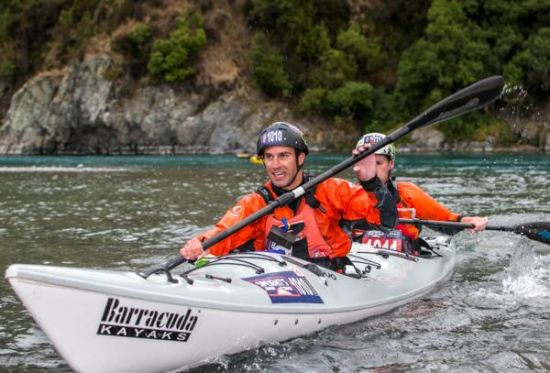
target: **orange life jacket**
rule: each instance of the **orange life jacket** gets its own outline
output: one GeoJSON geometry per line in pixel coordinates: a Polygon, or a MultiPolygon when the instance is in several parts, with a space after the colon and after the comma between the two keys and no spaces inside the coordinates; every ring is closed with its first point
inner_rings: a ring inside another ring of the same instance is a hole
{"type": "MultiPolygon", "coordinates": [[[[282,222],[284,217],[287,221],[296,221],[302,219],[308,226],[315,225],[320,234],[313,233],[313,228],[309,227],[306,236],[317,249],[319,253],[323,253],[330,258],[345,257],[351,248],[351,239],[339,225],[341,220],[359,220],[363,219],[374,225],[380,225],[380,214],[376,206],[378,201],[373,193],[367,193],[361,186],[339,178],[330,178],[317,185],[313,195],[322,208],[304,209],[305,197],[302,195],[297,214],[288,206],[283,206],[276,208],[271,216],[265,216],[211,247],[210,252],[215,255],[226,255],[231,251],[244,245],[249,245],[256,251],[264,251],[268,233],[268,218],[275,219],[273,225],[277,222],[282,222]],[[329,246],[330,250],[326,250],[319,237],[329,246]],[[294,220],[295,215],[299,214],[303,213],[302,217],[294,220]]],[[[229,209],[215,227],[199,235],[199,240],[203,241],[210,238],[233,225],[267,205],[266,201],[257,191],[245,196],[238,201],[236,205],[229,209]]],[[[266,182],[265,187],[274,199],[276,194],[272,191],[271,182],[266,182]]]]}
{"type": "MultiPolygon", "coordinates": [[[[411,219],[416,218],[432,220],[454,221],[458,220],[459,215],[451,212],[416,185],[410,182],[388,183],[388,188],[397,202],[398,214],[399,218],[411,219]]],[[[419,254],[420,248],[427,245],[419,236],[420,230],[417,226],[405,224],[397,224],[394,230],[380,230],[375,227],[367,227],[359,225],[357,230],[351,229],[354,240],[376,247],[400,251],[415,255],[419,254]]]]}
{"type": "MultiPolygon", "coordinates": [[[[298,234],[297,242],[292,245],[292,255],[305,259],[318,258],[327,258],[342,257],[348,254],[351,247],[351,240],[342,228],[338,224],[340,218],[335,222],[331,216],[331,209],[327,210],[324,206],[327,206],[326,200],[323,205],[317,197],[322,198],[322,188],[318,190],[318,186],[301,197],[296,213],[288,206],[284,206],[275,210],[273,214],[267,217],[264,231],[268,236],[274,224],[269,222],[277,223],[275,226],[280,227],[283,219],[294,224],[303,222],[303,227],[298,234]]],[[[275,194],[269,181],[263,187],[258,190],[265,200],[267,204],[274,199],[275,194]]],[[[347,184],[362,191],[361,187],[357,187],[347,184]]],[[[308,181],[308,176],[305,176],[306,182],[308,181]]]]}
{"type": "MultiPolygon", "coordinates": [[[[297,214],[284,222],[276,218],[272,215],[268,216],[266,221],[265,232],[271,232],[274,227],[282,228],[285,227],[287,231],[296,233],[296,240],[292,246],[292,255],[305,259],[327,257],[331,255],[331,248],[322,235],[316,221],[314,208],[308,204],[305,200],[302,200],[298,209],[297,214]],[[298,252],[299,248],[301,248],[301,252],[298,252]]],[[[266,240],[265,248],[269,248],[269,240],[266,240]]]]}
{"type": "MultiPolygon", "coordinates": [[[[397,224],[396,229],[401,231],[404,235],[414,241],[419,237],[420,230],[417,226],[408,224],[397,224]]],[[[413,208],[407,207],[400,201],[397,205],[398,211],[398,215],[400,219],[412,219],[416,217],[416,210],[413,208]]]]}
{"type": "MultiPolygon", "coordinates": [[[[399,218],[415,218],[429,220],[452,221],[457,221],[461,215],[452,212],[433,198],[418,186],[411,182],[397,182],[397,192],[399,196],[398,209],[399,218]],[[408,215],[407,210],[414,211],[415,216],[408,215]]],[[[402,231],[405,235],[413,240],[419,239],[420,229],[416,226],[412,225],[398,224],[396,228],[402,231]]]]}

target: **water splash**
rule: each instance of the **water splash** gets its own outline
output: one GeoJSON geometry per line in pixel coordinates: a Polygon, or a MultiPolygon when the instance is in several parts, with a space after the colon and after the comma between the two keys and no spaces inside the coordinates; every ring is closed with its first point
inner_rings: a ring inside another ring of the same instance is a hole
{"type": "Polygon", "coordinates": [[[502,281],[503,291],[503,295],[513,297],[517,299],[528,298],[546,298],[550,299],[550,260],[546,257],[535,254],[532,248],[527,248],[517,251],[515,256],[511,258],[510,266],[506,271],[506,276],[502,281]]]}
{"type": "Polygon", "coordinates": [[[539,269],[518,277],[514,278],[510,276],[503,280],[502,284],[503,286],[503,293],[505,296],[509,296],[517,298],[550,298],[550,290],[544,282],[548,280],[549,272],[547,269],[539,268],[539,269]]]}

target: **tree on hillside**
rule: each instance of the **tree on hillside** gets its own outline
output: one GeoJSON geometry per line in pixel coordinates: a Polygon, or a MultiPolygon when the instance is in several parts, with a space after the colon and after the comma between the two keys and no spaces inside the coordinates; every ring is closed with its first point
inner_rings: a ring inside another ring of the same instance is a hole
{"type": "Polygon", "coordinates": [[[460,2],[449,0],[433,0],[428,13],[428,24],[425,35],[419,39],[402,54],[398,69],[398,80],[395,91],[395,95],[404,113],[419,106],[426,107],[450,93],[474,81],[493,74],[503,74],[508,83],[522,86],[528,90],[531,100],[544,99],[550,86],[549,74],[550,58],[550,33],[547,28],[550,23],[550,0],[527,0],[519,2],[515,0],[471,0],[460,2]]]}
{"type": "Polygon", "coordinates": [[[189,61],[206,43],[206,34],[204,30],[202,17],[196,12],[190,11],[184,13],[179,19],[175,30],[171,32],[167,39],[154,41],[148,65],[149,72],[156,78],[169,82],[180,82],[191,76],[195,73],[195,69],[189,61]]]}
{"type": "MultiPolygon", "coordinates": [[[[398,67],[398,79],[395,91],[401,105],[401,109],[410,114],[410,110],[426,107],[440,100],[454,91],[488,75],[491,69],[486,63],[489,53],[489,47],[483,36],[482,29],[466,17],[462,3],[451,0],[434,0],[428,14],[429,23],[427,27],[425,36],[416,41],[411,47],[404,51],[398,67]]],[[[493,75],[499,71],[492,71],[493,75]]]]}

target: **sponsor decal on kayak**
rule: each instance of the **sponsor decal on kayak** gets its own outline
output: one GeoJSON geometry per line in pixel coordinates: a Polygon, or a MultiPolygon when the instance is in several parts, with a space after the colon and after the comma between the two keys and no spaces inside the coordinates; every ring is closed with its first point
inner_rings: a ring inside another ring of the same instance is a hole
{"type": "Polygon", "coordinates": [[[184,312],[170,312],[131,306],[127,304],[123,304],[120,299],[109,297],[106,304],[97,333],[100,335],[128,337],[183,342],[187,342],[198,320],[198,315],[194,314],[192,310],[188,309],[184,312]]]}
{"type": "Polygon", "coordinates": [[[256,276],[242,279],[261,287],[267,293],[270,298],[272,303],[324,303],[322,299],[308,280],[302,275],[292,271],[284,271],[256,276]]]}
{"type": "Polygon", "coordinates": [[[397,251],[399,252],[403,251],[403,235],[401,231],[397,230],[392,230],[391,232],[385,233],[381,231],[366,231],[361,242],[374,248],[379,248],[397,251]]]}

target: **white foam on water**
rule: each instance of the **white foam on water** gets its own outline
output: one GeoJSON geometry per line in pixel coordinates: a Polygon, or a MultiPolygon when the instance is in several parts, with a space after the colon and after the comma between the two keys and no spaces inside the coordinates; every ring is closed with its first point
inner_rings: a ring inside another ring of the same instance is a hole
{"type": "Polygon", "coordinates": [[[548,262],[550,257],[534,255],[527,255],[523,254],[519,260],[512,259],[511,266],[503,271],[490,276],[498,281],[488,288],[479,288],[469,297],[467,303],[478,308],[497,308],[527,304],[532,306],[537,305],[546,305],[550,304],[550,267],[548,262]]]}
{"type": "Polygon", "coordinates": [[[509,301],[517,301],[519,302],[526,301],[530,303],[530,300],[542,301],[545,299],[550,301],[550,292],[549,271],[545,268],[539,268],[535,269],[531,268],[526,271],[526,273],[519,275],[509,275],[502,279],[502,293],[497,296],[509,301]]]}
{"type": "Polygon", "coordinates": [[[126,235],[121,238],[121,240],[124,242],[134,242],[139,240],[139,237],[138,237],[131,235],[126,235]]]}
{"type": "Polygon", "coordinates": [[[516,277],[508,276],[502,280],[503,290],[503,295],[514,296],[520,298],[550,298],[550,293],[549,282],[550,272],[547,268],[539,267],[540,268],[531,269],[526,273],[516,277]]]}

